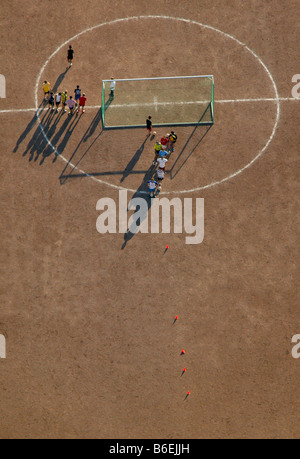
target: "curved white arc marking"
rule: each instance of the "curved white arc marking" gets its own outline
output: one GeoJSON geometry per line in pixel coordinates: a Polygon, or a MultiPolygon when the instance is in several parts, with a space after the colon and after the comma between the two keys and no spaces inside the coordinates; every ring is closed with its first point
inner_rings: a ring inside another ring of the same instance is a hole
{"type": "Polygon", "coordinates": [[[103,181],[83,171],[67,160],[64,156],[60,154],[50,141],[45,133],[39,117],[38,100],[38,90],[41,77],[46,67],[52,58],[64,47],[71,41],[75,40],[82,35],[101,27],[127,21],[145,19],[162,19],[178,21],[196,25],[216,32],[236,42],[250,53],[253,57],[257,59],[264,69],[271,81],[275,95],[275,101],[277,106],[275,123],[270,137],[265,145],[253,159],[246,165],[242,168],[226,177],[218,181],[213,182],[207,185],[188,190],[184,190],[164,192],[160,193],[165,195],[172,194],[178,194],[189,193],[197,191],[204,190],[225,182],[237,176],[250,167],[261,156],[271,143],[275,135],[278,126],[280,115],[280,99],[275,81],[271,73],[267,67],[257,54],[246,45],[231,35],[216,28],[215,27],[191,20],[177,17],[154,15],[150,15],[146,16],[136,16],[125,18],[121,18],[99,24],[84,30],[67,40],[63,43],[51,54],[42,67],[36,80],[35,93],[35,107],[40,128],[43,135],[48,144],[58,156],[75,170],[84,175],[91,178],[99,183],[104,184],[112,188],[120,190],[125,190],[136,193],[136,190],[126,188],[103,181]]]}

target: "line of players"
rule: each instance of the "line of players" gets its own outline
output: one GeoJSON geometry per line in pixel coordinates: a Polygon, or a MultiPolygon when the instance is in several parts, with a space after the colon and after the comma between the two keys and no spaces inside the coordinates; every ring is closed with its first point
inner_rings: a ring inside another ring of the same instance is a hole
{"type": "Polygon", "coordinates": [[[155,180],[155,173],[153,176],[148,182],[149,194],[150,198],[155,198],[158,193],[161,189],[165,174],[165,170],[166,164],[174,150],[175,145],[177,140],[176,132],[172,131],[161,138],[161,140],[156,142],[154,147],[155,153],[155,157],[153,161],[153,166],[158,166],[156,173],[157,180],[155,180]]]}
{"type": "Polygon", "coordinates": [[[56,107],[56,111],[57,113],[61,103],[63,112],[67,112],[66,108],[69,107],[69,114],[72,114],[75,110],[78,115],[81,109],[82,113],[86,112],[85,111],[85,106],[87,98],[84,92],[83,94],[78,84],[74,92],[74,99],[72,96],[68,97],[68,91],[58,92],[55,95],[53,91],[50,91],[50,84],[48,81],[44,81],[43,86],[44,97],[44,101],[48,103],[48,109],[52,108],[54,111],[54,104],[56,107]]]}

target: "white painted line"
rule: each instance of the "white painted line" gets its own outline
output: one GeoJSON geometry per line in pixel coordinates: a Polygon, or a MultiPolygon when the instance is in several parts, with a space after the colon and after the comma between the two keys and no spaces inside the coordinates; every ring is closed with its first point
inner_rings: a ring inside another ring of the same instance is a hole
{"type": "Polygon", "coordinates": [[[0,114],[9,113],[13,113],[36,112],[36,108],[29,108],[25,109],[10,109],[0,110],[0,114]]]}
{"type": "Polygon", "coordinates": [[[218,103],[235,103],[254,102],[268,102],[287,101],[300,101],[300,98],[296,99],[297,98],[283,98],[277,97],[279,98],[259,98],[239,99],[220,100],[216,100],[213,102],[218,103]]]}
{"type": "MultiPolygon", "coordinates": [[[[213,27],[191,20],[168,16],[157,16],[152,15],[148,16],[138,16],[119,19],[103,23],[93,27],[88,28],[64,42],[51,54],[42,67],[36,80],[35,95],[35,100],[36,110],[38,110],[38,94],[42,75],[46,67],[52,58],[64,47],[70,42],[75,40],[80,36],[86,33],[106,25],[110,25],[122,22],[127,22],[135,20],[152,19],[159,20],[164,19],[170,22],[172,20],[196,25],[196,26],[211,30],[220,34],[234,41],[250,53],[260,64],[264,69],[271,81],[275,96],[276,108],[276,118],[272,132],[266,144],[259,152],[252,161],[242,168],[219,181],[213,182],[207,185],[189,190],[185,190],[174,192],[164,192],[161,194],[168,194],[175,193],[179,194],[197,191],[212,187],[231,179],[244,171],[248,168],[261,156],[271,143],[275,135],[278,126],[280,115],[280,102],[277,87],[274,78],[264,63],[255,52],[242,42],[231,35],[213,27]]],[[[124,187],[113,185],[88,174],[78,168],[61,155],[53,145],[47,136],[42,125],[38,114],[39,126],[46,141],[57,155],[72,168],[85,175],[102,184],[105,184],[115,189],[126,189],[124,187]]],[[[137,190],[127,190],[134,193],[137,190]]]]}
{"type": "MultiPolygon", "coordinates": [[[[233,99],[215,100],[214,103],[219,104],[241,103],[262,102],[268,102],[287,101],[300,101],[300,98],[285,98],[279,97],[278,99],[274,98],[267,98],[233,99]]],[[[204,101],[197,101],[175,102],[158,102],[155,97],[154,103],[130,104],[118,104],[110,105],[110,109],[113,108],[148,106],[171,105],[208,104],[210,100],[204,101]]],[[[20,109],[8,109],[0,110],[0,114],[11,113],[34,112],[38,111],[33,106],[32,108],[20,109]]],[[[91,106],[86,106],[86,110],[99,110],[101,107],[101,105],[95,105],[91,106]]],[[[39,110],[40,114],[43,110],[47,110],[47,108],[42,108],[39,110]]],[[[58,109],[61,110],[61,108],[58,109]]]]}
{"type": "MultiPolygon", "coordinates": [[[[109,183],[99,179],[85,172],[67,160],[64,156],[60,154],[47,136],[42,125],[39,117],[38,102],[38,96],[40,85],[40,81],[43,73],[50,60],[63,48],[72,41],[74,41],[84,34],[105,26],[109,26],[114,24],[126,22],[152,19],[157,20],[177,21],[191,25],[192,24],[205,29],[211,30],[233,41],[238,44],[255,58],[263,68],[267,74],[271,82],[275,96],[275,98],[267,99],[276,102],[276,117],[272,132],[265,145],[251,161],[242,168],[226,177],[222,179],[203,186],[188,190],[166,192],[162,192],[164,195],[189,193],[206,189],[222,183],[240,174],[251,166],[261,157],[272,141],[277,130],[280,116],[280,100],[276,84],[272,75],[264,63],[258,55],[246,45],[233,36],[214,27],[191,20],[178,17],[166,16],[151,15],[147,16],[139,16],[117,19],[107,22],[102,23],[86,29],[67,40],[58,47],[49,57],[41,68],[36,80],[35,91],[35,109],[37,113],[37,117],[41,131],[47,143],[59,157],[73,169],[77,171],[84,176],[91,178],[99,183],[104,184],[114,189],[123,190],[126,188],[109,183]]],[[[233,103],[233,100],[219,101],[221,103],[233,103]]],[[[137,190],[128,189],[126,190],[135,193],[137,190]]],[[[247,99],[240,99],[241,101],[254,101],[247,99]]]]}

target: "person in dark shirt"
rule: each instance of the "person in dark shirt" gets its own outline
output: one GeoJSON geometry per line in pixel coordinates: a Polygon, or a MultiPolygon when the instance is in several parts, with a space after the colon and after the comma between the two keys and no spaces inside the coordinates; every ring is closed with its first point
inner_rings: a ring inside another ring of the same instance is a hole
{"type": "Polygon", "coordinates": [[[81,90],[78,84],[75,90],[74,89],[75,100],[78,105],[79,100],[81,96],[81,90]]]}
{"type": "Polygon", "coordinates": [[[149,137],[150,133],[153,133],[153,135],[157,134],[155,133],[157,132],[153,131],[152,126],[152,118],[153,117],[149,116],[146,121],[146,126],[148,135],[149,137]]]}
{"type": "Polygon", "coordinates": [[[74,55],[74,50],[73,50],[71,45],[70,45],[68,50],[67,57],[68,63],[70,68],[72,65],[72,63],[74,55]]]}
{"type": "Polygon", "coordinates": [[[49,105],[48,109],[52,108],[53,111],[54,109],[54,93],[52,92],[51,91],[50,96],[48,100],[48,105],[49,105]]]}
{"type": "Polygon", "coordinates": [[[177,140],[177,136],[175,132],[173,131],[171,131],[171,133],[169,137],[169,142],[168,144],[170,152],[174,152],[174,147],[177,140]]]}

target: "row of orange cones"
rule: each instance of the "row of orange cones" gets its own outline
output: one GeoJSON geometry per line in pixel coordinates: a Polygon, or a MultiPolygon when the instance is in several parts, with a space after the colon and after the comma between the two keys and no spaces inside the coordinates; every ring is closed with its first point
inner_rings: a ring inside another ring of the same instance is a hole
{"type": "MultiPolygon", "coordinates": [[[[176,315],[174,319],[174,320],[173,324],[174,323],[178,320],[178,316],[176,315]]],[[[181,355],[184,355],[185,354],[185,350],[183,348],[181,351],[181,355]]],[[[185,399],[190,395],[190,391],[187,391],[185,399]]],[[[184,367],[181,375],[182,375],[186,372],[186,368],[184,367]]],[[[165,253],[164,251],[165,254],[169,248],[169,245],[167,245],[165,249],[165,253]]]]}
{"type": "MultiPolygon", "coordinates": [[[[183,350],[182,348],[181,353],[180,355],[184,355],[186,353],[184,349],[183,350]]],[[[184,367],[181,374],[182,375],[186,372],[186,368],[184,367]]],[[[190,395],[190,391],[187,391],[185,399],[190,395]]],[[[178,319],[178,316],[176,315],[174,319],[174,323],[173,321],[174,324],[178,319]]]]}

